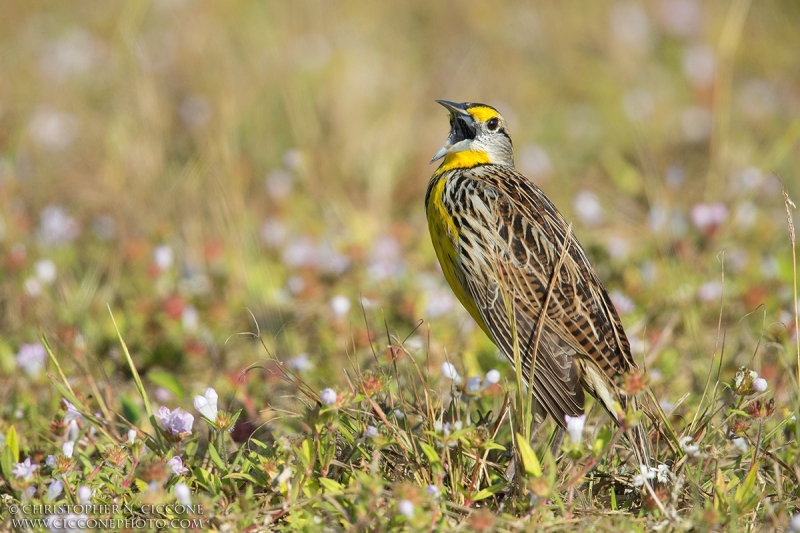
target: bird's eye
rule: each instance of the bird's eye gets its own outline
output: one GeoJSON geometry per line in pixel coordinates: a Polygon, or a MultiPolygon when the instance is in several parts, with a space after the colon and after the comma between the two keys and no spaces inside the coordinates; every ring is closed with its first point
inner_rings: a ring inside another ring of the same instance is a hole
{"type": "Polygon", "coordinates": [[[487,126],[490,131],[494,131],[498,128],[499,122],[498,118],[494,118],[490,119],[487,124],[487,126]]]}

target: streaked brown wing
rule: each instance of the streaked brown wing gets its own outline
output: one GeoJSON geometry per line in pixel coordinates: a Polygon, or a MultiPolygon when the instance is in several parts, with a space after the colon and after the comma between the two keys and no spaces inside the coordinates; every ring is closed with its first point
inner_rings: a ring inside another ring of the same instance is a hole
{"type": "MultiPolygon", "coordinates": [[[[538,318],[545,301],[554,270],[567,238],[569,226],[554,206],[531,181],[508,167],[484,166],[464,174],[458,192],[464,191],[452,206],[469,206],[464,210],[478,218],[471,222],[464,213],[453,213],[465,217],[460,224],[462,264],[470,281],[469,289],[496,344],[513,361],[514,341],[508,313],[513,313],[518,345],[528,377],[538,318]]],[[[538,398],[560,424],[564,414],[574,415],[583,412],[583,393],[574,356],[592,359],[609,378],[635,367],[627,339],[613,305],[576,239],[571,236],[549,299],[539,341],[534,386],[538,398]]]]}
{"type": "Polygon", "coordinates": [[[503,193],[496,203],[496,212],[499,218],[498,234],[503,239],[501,264],[508,272],[508,287],[520,302],[532,302],[537,316],[542,307],[557,263],[563,253],[563,259],[549,299],[544,321],[562,341],[573,348],[577,353],[594,361],[609,378],[635,367],[629,344],[614,306],[580,245],[564,219],[547,197],[521,174],[509,170],[503,185],[503,193]],[[570,235],[566,250],[563,249],[570,235]]]}
{"type": "MultiPolygon", "coordinates": [[[[529,382],[531,361],[532,337],[535,330],[535,319],[527,302],[507,300],[509,294],[502,273],[497,268],[503,263],[501,242],[496,228],[499,220],[494,212],[493,203],[499,196],[492,190],[486,190],[482,183],[460,179],[455,181],[451,193],[456,200],[447,205],[459,227],[460,259],[468,289],[494,342],[513,364],[516,343],[511,329],[512,317],[517,333],[516,339],[525,377],[529,382]]],[[[560,340],[550,327],[545,326],[539,342],[533,388],[537,402],[561,425],[565,424],[564,415],[578,416],[584,409],[584,392],[580,382],[579,370],[573,359],[575,350],[560,340]]]]}

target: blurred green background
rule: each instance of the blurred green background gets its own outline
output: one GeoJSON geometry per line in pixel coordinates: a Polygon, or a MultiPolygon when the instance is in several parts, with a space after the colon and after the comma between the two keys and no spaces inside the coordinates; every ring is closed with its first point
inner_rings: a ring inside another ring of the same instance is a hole
{"type": "MultiPolygon", "coordinates": [[[[448,135],[447,115],[434,99],[481,102],[495,106],[509,120],[518,168],[540,185],[568,218],[613,296],[635,348],[665,403],[702,390],[713,352],[723,350],[729,368],[750,363],[781,392],[792,374],[793,303],[790,247],[780,181],[799,198],[800,76],[800,4],[789,1],[454,2],[226,2],[160,0],[149,2],[0,2],[0,328],[0,369],[10,379],[27,367],[19,347],[47,334],[58,354],[85,372],[102,373],[111,385],[128,382],[106,305],[112,309],[139,367],[164,397],[202,390],[221,376],[239,388],[241,369],[266,357],[257,344],[235,333],[256,329],[247,310],[252,310],[269,350],[319,386],[346,381],[342,369],[352,365],[387,364],[386,345],[404,340],[436,369],[447,353],[472,373],[501,365],[494,350],[455,301],[436,264],[423,211],[424,192],[433,167],[427,163],[448,135]]],[[[246,405],[253,395],[274,400],[280,389],[263,387],[269,371],[237,394],[246,405]]]]}

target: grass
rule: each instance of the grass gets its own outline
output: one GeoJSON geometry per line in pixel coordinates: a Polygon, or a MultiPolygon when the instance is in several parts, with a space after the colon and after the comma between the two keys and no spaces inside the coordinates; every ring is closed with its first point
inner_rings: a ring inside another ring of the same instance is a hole
{"type": "Polygon", "coordinates": [[[468,3],[221,3],[160,0],[149,3],[3,3],[0,7],[0,349],[0,519],[3,529],[23,529],[11,520],[54,514],[11,515],[12,505],[76,504],[111,505],[91,518],[122,520],[110,529],[307,530],[644,530],[786,531],[798,508],[798,383],[800,377],[793,203],[798,196],[798,9],[778,1],[543,3],[533,6],[468,3]],[[653,440],[657,471],[645,476],[627,458],[624,438],[593,403],[581,437],[551,453],[552,421],[531,430],[527,390],[447,289],[429,242],[422,204],[433,155],[448,129],[435,98],[481,101],[497,106],[510,122],[518,168],[534,179],[562,210],[610,290],[644,374],[624,377],[645,406],[640,420],[653,440]]]}

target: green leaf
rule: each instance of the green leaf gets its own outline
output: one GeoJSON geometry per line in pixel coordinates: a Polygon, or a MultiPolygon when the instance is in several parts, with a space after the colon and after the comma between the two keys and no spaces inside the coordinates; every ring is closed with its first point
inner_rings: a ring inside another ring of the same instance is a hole
{"type": "Polygon", "coordinates": [[[492,496],[503,490],[507,486],[507,482],[499,482],[499,483],[492,485],[481,490],[475,494],[472,498],[473,501],[478,501],[492,496]]]}
{"type": "Polygon", "coordinates": [[[211,459],[215,466],[223,473],[227,473],[227,467],[215,448],[213,444],[209,443],[208,451],[211,459]]]}
{"type": "Polygon", "coordinates": [[[137,404],[126,396],[121,396],[120,401],[122,409],[122,413],[123,417],[133,425],[137,425],[141,417],[141,412],[137,404]]]}
{"type": "Polygon", "coordinates": [[[9,449],[14,462],[19,462],[19,440],[18,435],[16,431],[15,426],[11,426],[8,430],[5,436],[5,440],[4,449],[9,449]]]}
{"type": "Polygon", "coordinates": [[[338,482],[332,479],[328,478],[319,478],[319,482],[325,489],[326,493],[336,494],[340,494],[343,490],[344,487],[338,482]]]}
{"type": "Polygon", "coordinates": [[[502,445],[493,441],[489,441],[482,446],[482,447],[485,451],[496,450],[505,450],[506,448],[502,445]]]}
{"type": "Polygon", "coordinates": [[[173,393],[178,399],[182,399],[185,395],[185,391],[182,385],[174,374],[170,372],[162,370],[152,370],[147,373],[147,379],[153,383],[154,385],[162,387],[173,393]]]}
{"type": "Polygon", "coordinates": [[[592,451],[595,456],[599,456],[610,441],[612,437],[612,432],[610,426],[603,426],[599,432],[592,446],[592,451]]]}
{"type": "Polygon", "coordinates": [[[312,463],[312,448],[311,443],[309,439],[305,439],[301,445],[301,449],[302,453],[301,458],[304,462],[304,466],[307,467],[312,463]]]}
{"type": "Polygon", "coordinates": [[[6,479],[12,479],[13,464],[19,462],[19,442],[15,427],[11,426],[8,430],[5,436],[5,442],[4,447],[0,456],[0,466],[6,479]]]}
{"type": "MultiPolygon", "coordinates": [[[[746,506],[746,504],[759,495],[753,493],[754,488],[757,476],[757,464],[754,463],[745,479],[736,490],[734,500],[738,507],[742,508],[746,506]]],[[[743,509],[741,510],[745,511],[747,510],[743,509]]]]}
{"type": "Polygon", "coordinates": [[[240,473],[236,472],[225,475],[224,479],[228,479],[248,481],[256,485],[263,485],[252,476],[248,474],[240,473]]]}
{"type": "Polygon", "coordinates": [[[535,453],[526,439],[518,433],[516,435],[517,445],[522,463],[526,473],[537,477],[542,476],[542,470],[541,465],[535,453]]]}
{"type": "Polygon", "coordinates": [[[107,305],[111,319],[121,345],[127,362],[132,374],[137,389],[142,398],[149,417],[153,415],[153,412],[148,398],[137,369],[134,364],[128,348],[117,325],[110,307],[110,305],[107,305]]]}
{"type": "Polygon", "coordinates": [[[430,463],[439,463],[441,462],[440,458],[438,454],[434,448],[428,444],[424,442],[419,442],[420,447],[430,463]]]}

